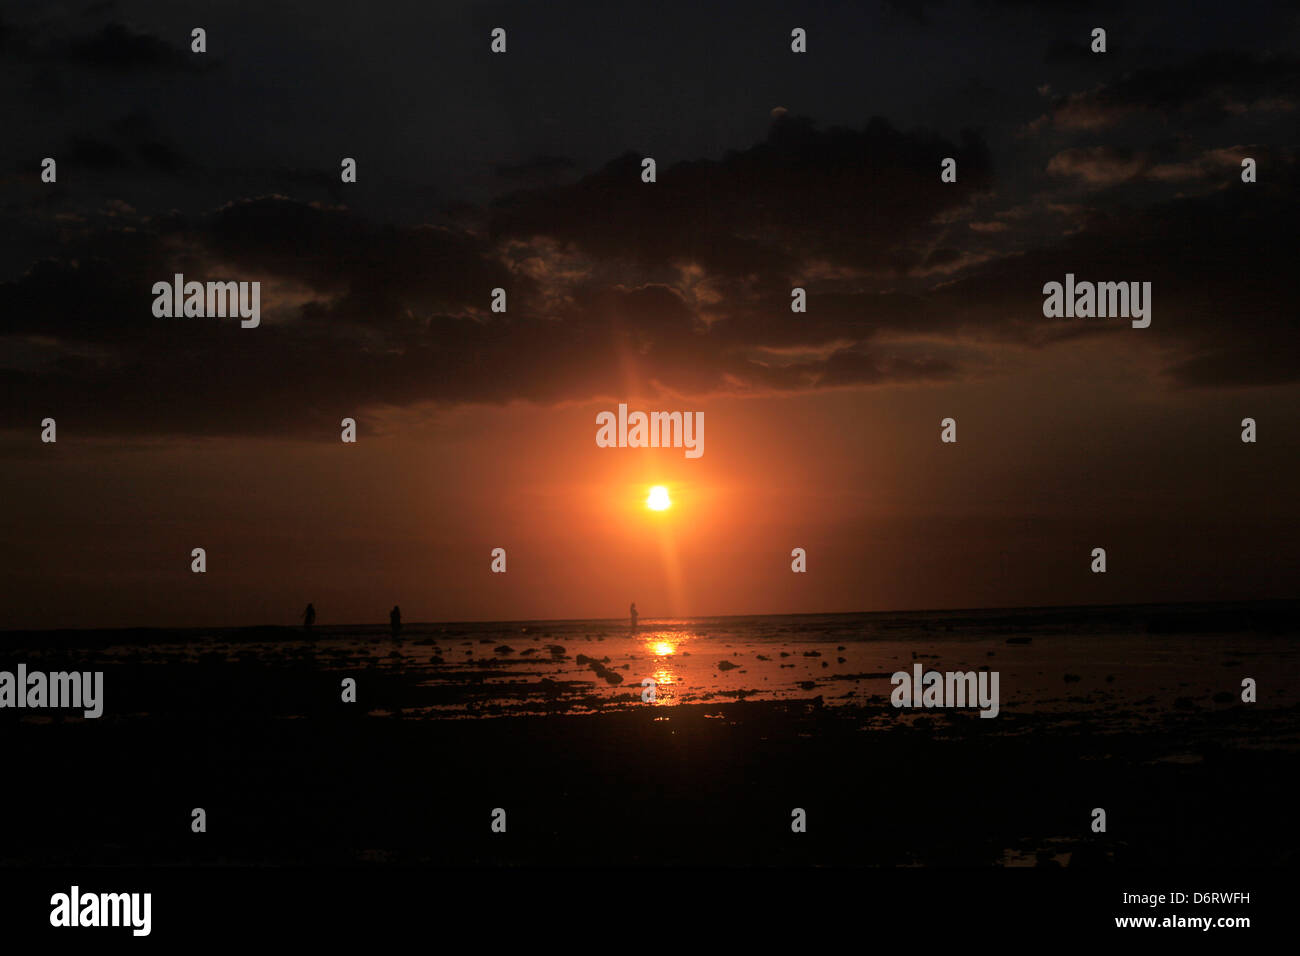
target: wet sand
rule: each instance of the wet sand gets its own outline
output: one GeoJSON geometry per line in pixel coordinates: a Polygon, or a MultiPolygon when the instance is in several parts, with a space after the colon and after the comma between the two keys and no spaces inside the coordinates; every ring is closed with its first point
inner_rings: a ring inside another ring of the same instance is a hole
{"type": "Polygon", "coordinates": [[[517,637],[502,640],[506,625],[413,627],[397,641],[377,631],[312,635],[274,628],[203,635],[141,632],[5,637],[0,666],[104,668],[107,712],[98,720],[11,710],[0,713],[10,783],[0,800],[6,820],[25,822],[0,843],[0,863],[86,864],[286,863],[543,864],[827,864],[977,866],[1291,865],[1300,843],[1288,781],[1296,769],[1300,732],[1296,642],[1277,625],[1215,634],[1159,625],[1132,634],[1127,625],[1083,638],[1042,625],[1034,631],[924,625],[894,639],[881,628],[864,641],[861,621],[844,633],[818,626],[793,635],[746,625],[651,624],[634,636],[612,624],[518,625],[517,637]],[[1001,671],[1001,714],[990,721],[972,711],[898,710],[890,706],[888,673],[915,662],[941,670],[992,667],[1001,671]],[[1260,702],[1243,704],[1236,691],[1244,674],[1259,680],[1260,702]],[[357,679],[358,703],[340,702],[342,678],[357,679]],[[1090,832],[1092,808],[1107,809],[1108,833],[1090,832]],[[641,702],[641,677],[659,680],[657,701],[641,702]],[[208,833],[189,831],[193,807],[207,810],[208,833]],[[808,833],[791,833],[792,809],[807,811],[808,833]],[[491,812],[506,809],[507,833],[491,833],[491,812]]]}

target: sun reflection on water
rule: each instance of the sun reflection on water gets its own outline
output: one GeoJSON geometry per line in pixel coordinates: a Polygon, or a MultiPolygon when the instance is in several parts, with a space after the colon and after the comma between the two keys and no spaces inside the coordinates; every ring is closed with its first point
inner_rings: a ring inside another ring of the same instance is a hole
{"type": "Polygon", "coordinates": [[[677,653],[682,636],[676,631],[656,631],[643,636],[644,646],[647,652],[655,657],[661,658],[671,656],[677,653]]]}
{"type": "Polygon", "coordinates": [[[644,643],[645,651],[654,659],[653,664],[655,668],[652,677],[656,684],[656,696],[654,703],[658,705],[675,703],[676,694],[672,688],[680,682],[680,677],[670,666],[671,659],[677,654],[682,635],[672,631],[659,631],[645,636],[644,643]]]}

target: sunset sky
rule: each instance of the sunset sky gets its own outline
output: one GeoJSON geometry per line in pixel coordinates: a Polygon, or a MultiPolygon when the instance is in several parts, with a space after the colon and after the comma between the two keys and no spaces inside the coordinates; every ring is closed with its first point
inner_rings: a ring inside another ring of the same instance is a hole
{"type": "Polygon", "coordinates": [[[386,5],[233,3],[204,8],[110,1],[6,12],[0,20],[0,101],[9,120],[0,165],[0,572],[0,627],[293,624],[310,600],[322,625],[384,620],[396,602],[407,621],[621,617],[635,600],[642,617],[1294,597],[1300,584],[1300,369],[1296,313],[1300,5],[1155,4],[972,2],[651,4],[640,18],[604,4],[420,3],[386,5]],[[1083,280],[1152,282],[1152,322],[1043,318],[1042,285],[1070,273],[1083,280]],[[262,326],[243,330],[237,319],[153,317],[152,283],[185,278],[262,282],[262,326]],[[704,452],[596,447],[596,415],[623,402],[633,409],[705,413],[704,452]],[[651,485],[667,486],[674,506],[659,513],[644,506],[651,485]],[[1107,548],[1108,573],[1089,573],[1091,548],[1107,548]],[[958,159],[958,183],[940,183],[940,159],[958,159]],[[808,54],[790,53],[791,28],[808,30],[808,54]],[[358,183],[339,182],[341,158],[357,158],[358,183]],[[808,313],[790,313],[792,287],[808,289],[808,313]],[[339,441],[341,418],[358,419],[358,443],[339,441]],[[1091,29],[1107,29],[1108,53],[1089,53],[1091,29]],[[190,53],[192,27],[208,30],[208,53],[190,53]],[[508,313],[489,312],[492,288],[507,289],[508,313]],[[958,443],[939,442],[942,418],[957,419],[958,443]],[[489,32],[508,30],[508,53],[489,52],[489,32]],[[793,547],[808,550],[808,574],[790,572],[793,547]],[[657,159],[658,182],[640,182],[642,157],[657,159]],[[58,443],[40,442],[42,418],[57,419],[58,443]],[[39,181],[45,156],[58,160],[57,184],[39,181]],[[207,549],[207,573],[190,573],[193,547],[207,549]],[[1242,418],[1257,419],[1258,443],[1240,441],[1242,418]],[[1241,158],[1257,159],[1258,182],[1241,182],[1241,158]],[[490,573],[495,547],[507,549],[508,573],[490,573]]]}

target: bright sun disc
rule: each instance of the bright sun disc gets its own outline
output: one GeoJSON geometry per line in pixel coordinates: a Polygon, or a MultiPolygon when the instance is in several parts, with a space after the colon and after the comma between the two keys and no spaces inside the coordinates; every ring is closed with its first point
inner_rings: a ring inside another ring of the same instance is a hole
{"type": "Polygon", "coordinates": [[[663,486],[654,486],[650,490],[646,503],[647,507],[653,510],[660,511],[667,509],[671,506],[671,501],[669,497],[668,490],[663,486]]]}

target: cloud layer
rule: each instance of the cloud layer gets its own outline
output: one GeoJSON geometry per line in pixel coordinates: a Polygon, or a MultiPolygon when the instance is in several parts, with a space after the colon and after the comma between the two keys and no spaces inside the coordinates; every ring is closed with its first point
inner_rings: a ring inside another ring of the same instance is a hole
{"type": "MultiPolygon", "coordinates": [[[[547,148],[484,172],[499,192],[487,202],[449,197],[413,222],[394,223],[352,204],[334,169],[242,168],[212,162],[140,107],[67,131],[57,155],[78,186],[41,184],[30,161],[15,176],[21,195],[4,209],[9,255],[25,262],[0,288],[0,383],[11,397],[0,426],[25,429],[45,415],[72,417],[84,431],[118,434],[327,434],[342,415],[392,405],[740,394],[949,382],[988,375],[1006,355],[1065,346],[1083,336],[1113,336],[1116,348],[1148,357],[1154,376],[1172,388],[1295,383],[1288,260],[1294,254],[1297,174],[1294,132],[1300,73],[1294,56],[1206,51],[1170,65],[1131,70],[1054,97],[1047,114],[1018,116],[1014,143],[995,143],[980,129],[948,136],[877,117],[856,125],[825,125],[781,109],[758,141],[714,158],[662,159],[655,184],[640,181],[644,144],[590,168],[547,148]],[[1041,317],[1042,285],[1071,272],[1084,279],[1153,282],[1153,329],[1135,335],[1122,324],[1049,321],[1041,317]],[[256,280],[262,282],[263,326],[244,331],[235,320],[153,317],[151,286],[179,272],[192,280],[256,280]],[[143,212],[111,191],[130,179],[163,183],[183,201],[143,212]],[[1259,183],[1239,181],[1245,155],[1260,162],[1259,183]],[[791,313],[791,288],[808,290],[808,312],[791,313]],[[958,182],[940,182],[940,160],[957,159],[958,182]],[[489,311],[494,288],[507,290],[508,312],[489,311]]],[[[62,62],[110,76],[221,73],[153,34],[114,22],[75,34],[6,27],[0,42],[21,64],[62,62]]],[[[934,4],[900,4],[920,28],[935,18],[934,4]]]]}

